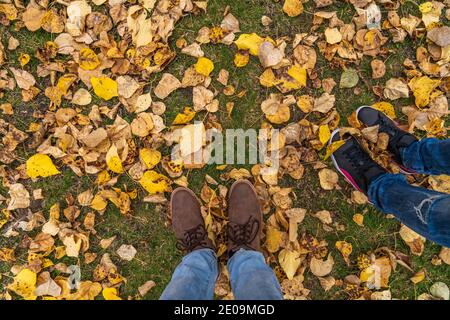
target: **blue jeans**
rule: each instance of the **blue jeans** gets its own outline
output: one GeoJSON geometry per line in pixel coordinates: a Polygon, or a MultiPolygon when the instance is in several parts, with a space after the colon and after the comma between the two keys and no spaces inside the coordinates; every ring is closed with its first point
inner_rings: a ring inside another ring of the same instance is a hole
{"type": "MultiPolygon", "coordinates": [[[[219,273],[217,258],[213,250],[209,249],[198,249],[186,255],[176,269],[170,282],[165,289],[160,298],[162,300],[210,300],[214,298],[214,293],[215,283],[219,273]]],[[[235,299],[242,300],[279,300],[283,299],[279,283],[271,268],[266,264],[263,256],[260,252],[241,249],[232,256],[228,262],[228,269],[230,276],[231,287],[233,291],[235,299]]]]}
{"type": "MultiPolygon", "coordinates": [[[[381,211],[392,214],[405,225],[426,238],[446,247],[450,247],[450,195],[408,184],[405,176],[400,174],[390,174],[386,173],[376,178],[369,186],[368,195],[373,204],[381,211]]],[[[400,150],[403,163],[407,168],[412,169],[419,173],[435,175],[444,174],[450,175],[450,139],[442,140],[428,138],[413,143],[409,146],[400,150]]]]}

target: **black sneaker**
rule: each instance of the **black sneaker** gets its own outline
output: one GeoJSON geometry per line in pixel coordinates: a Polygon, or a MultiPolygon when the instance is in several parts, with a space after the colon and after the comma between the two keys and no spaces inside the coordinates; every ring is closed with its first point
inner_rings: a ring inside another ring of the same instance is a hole
{"type": "Polygon", "coordinates": [[[360,122],[369,127],[379,125],[379,132],[386,132],[389,136],[388,150],[394,155],[394,160],[398,163],[403,173],[412,174],[414,171],[405,167],[401,158],[400,148],[406,147],[418,140],[414,135],[400,129],[393,120],[383,113],[369,106],[361,106],[356,111],[356,117],[360,122]]]}
{"type": "Polygon", "coordinates": [[[342,137],[341,136],[337,128],[332,134],[329,143],[330,144],[338,140],[347,139],[344,145],[343,145],[331,155],[333,163],[337,169],[353,187],[367,195],[370,183],[380,175],[387,172],[380,166],[366,153],[357,140],[357,139],[349,134],[342,137]]]}

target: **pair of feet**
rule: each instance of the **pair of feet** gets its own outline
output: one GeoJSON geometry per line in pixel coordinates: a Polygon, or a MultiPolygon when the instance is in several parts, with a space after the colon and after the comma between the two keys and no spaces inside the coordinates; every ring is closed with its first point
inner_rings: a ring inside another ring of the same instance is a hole
{"type": "MultiPolygon", "coordinates": [[[[228,215],[229,221],[227,226],[228,242],[228,253],[229,257],[241,248],[249,250],[254,250],[259,251],[260,247],[260,233],[262,217],[262,212],[256,191],[251,183],[246,180],[239,180],[234,183],[229,190],[228,201],[228,215]]],[[[215,251],[215,247],[208,235],[201,212],[201,204],[193,192],[189,189],[180,187],[172,192],[170,203],[170,208],[172,215],[172,224],[175,235],[178,241],[177,247],[182,250],[188,253],[200,249],[209,248],[215,251]]]]}
{"type": "MultiPolygon", "coordinates": [[[[362,147],[358,142],[356,138],[348,134],[341,136],[339,128],[332,133],[330,140],[330,144],[343,139],[346,140],[345,144],[333,153],[331,157],[336,168],[345,178],[345,179],[357,189],[367,195],[370,183],[382,174],[388,172],[376,163],[362,147]]],[[[383,113],[369,106],[362,106],[356,110],[357,119],[365,126],[369,127],[379,125],[379,133],[384,132],[389,136],[388,151],[390,151],[399,165],[403,172],[409,174],[414,172],[406,167],[403,163],[401,156],[401,148],[405,148],[418,139],[416,137],[398,128],[394,121],[383,113]]]]}

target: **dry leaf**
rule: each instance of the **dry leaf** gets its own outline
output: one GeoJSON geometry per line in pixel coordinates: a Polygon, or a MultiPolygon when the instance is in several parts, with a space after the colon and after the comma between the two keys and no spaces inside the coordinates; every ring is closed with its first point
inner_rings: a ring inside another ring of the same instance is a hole
{"type": "Polygon", "coordinates": [[[332,170],[325,168],[321,170],[320,170],[318,176],[319,174],[320,183],[321,187],[325,190],[332,190],[337,187],[338,180],[338,176],[336,172],[332,170]]]}
{"type": "Polygon", "coordinates": [[[135,248],[131,245],[126,245],[124,244],[120,246],[116,252],[122,260],[130,261],[133,259],[137,252],[135,248]]]}
{"type": "Polygon", "coordinates": [[[279,252],[278,258],[280,265],[283,269],[288,279],[293,279],[302,261],[302,259],[297,251],[293,251],[286,249],[284,249],[279,252]]]}
{"type": "Polygon", "coordinates": [[[330,253],[327,258],[327,260],[323,260],[315,258],[314,255],[311,259],[310,264],[310,269],[313,274],[318,277],[324,277],[328,275],[331,272],[334,265],[334,260],[330,253]]]}

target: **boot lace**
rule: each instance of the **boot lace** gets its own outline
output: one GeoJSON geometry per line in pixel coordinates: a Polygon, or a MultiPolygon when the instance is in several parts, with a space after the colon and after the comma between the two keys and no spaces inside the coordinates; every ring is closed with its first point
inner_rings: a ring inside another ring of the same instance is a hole
{"type": "Polygon", "coordinates": [[[198,246],[202,246],[206,247],[208,246],[207,237],[207,232],[202,224],[192,229],[188,230],[184,233],[184,237],[178,240],[176,247],[180,250],[190,252],[198,246]]]}
{"type": "Polygon", "coordinates": [[[259,221],[253,217],[251,215],[249,219],[245,224],[238,224],[231,221],[228,225],[228,237],[235,245],[240,246],[248,247],[258,234],[259,230],[259,221]]]}

